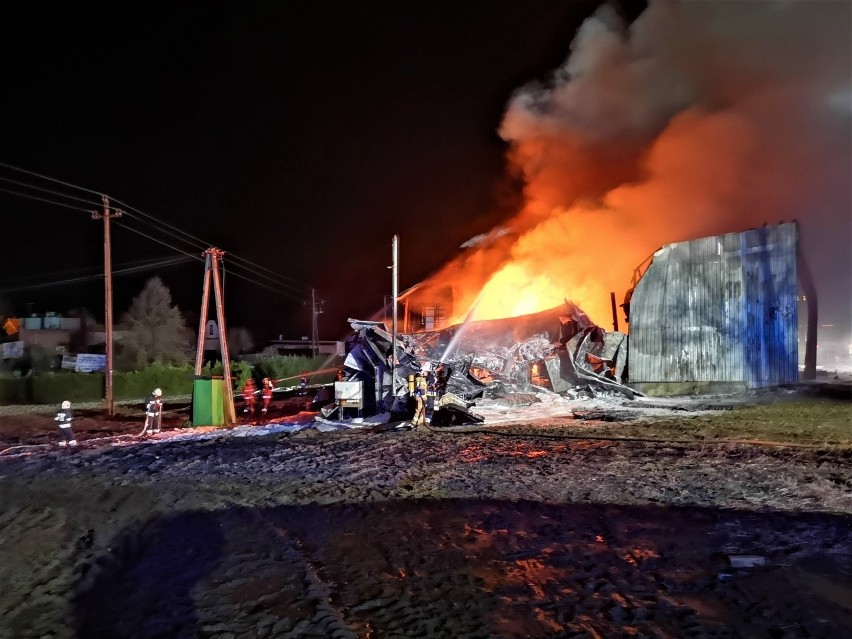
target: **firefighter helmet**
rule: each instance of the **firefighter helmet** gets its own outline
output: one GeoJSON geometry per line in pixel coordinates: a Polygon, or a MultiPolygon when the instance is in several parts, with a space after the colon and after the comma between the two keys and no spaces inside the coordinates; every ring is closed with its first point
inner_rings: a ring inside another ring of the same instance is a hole
{"type": "Polygon", "coordinates": [[[69,409],[71,405],[71,402],[66,400],[62,402],[61,407],[63,409],[69,409]]]}
{"type": "Polygon", "coordinates": [[[154,395],[158,397],[162,396],[162,390],[159,388],[155,388],[153,392],[154,395]]]}

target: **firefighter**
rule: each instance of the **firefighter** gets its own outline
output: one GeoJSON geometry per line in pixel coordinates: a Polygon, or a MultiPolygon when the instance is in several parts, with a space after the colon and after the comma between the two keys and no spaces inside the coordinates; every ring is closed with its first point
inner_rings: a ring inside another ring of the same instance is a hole
{"type": "Polygon", "coordinates": [[[162,403],[162,392],[160,388],[155,388],[149,396],[146,405],[146,416],[144,432],[159,433],[161,429],[162,403]]]}
{"type": "Polygon", "coordinates": [[[300,375],[299,390],[298,395],[307,395],[307,390],[309,379],[309,372],[305,369],[300,375]]]}
{"type": "Polygon", "coordinates": [[[414,381],[414,395],[416,403],[416,407],[412,424],[413,430],[417,430],[420,426],[426,426],[426,420],[428,385],[427,376],[425,370],[415,374],[414,381]]]}
{"type": "Polygon", "coordinates": [[[439,400],[447,393],[449,377],[451,373],[451,369],[443,362],[437,366],[435,373],[435,384],[436,396],[439,400]]]}
{"type": "Polygon", "coordinates": [[[60,407],[54,419],[58,423],[63,439],[59,443],[60,446],[76,446],[77,442],[71,428],[72,414],[71,409],[71,402],[67,400],[62,402],[60,407]]]}
{"type": "Polygon", "coordinates": [[[337,370],[336,381],[344,381],[344,373],[342,368],[338,368],[337,370]]]}
{"type": "Polygon", "coordinates": [[[431,417],[434,411],[434,407],[436,394],[436,377],[433,371],[432,363],[427,361],[422,366],[421,374],[425,377],[427,390],[426,395],[426,408],[425,417],[427,421],[431,420],[431,417]]]}
{"type": "Polygon", "coordinates": [[[262,399],[263,403],[261,412],[265,414],[268,410],[272,397],[274,388],[274,384],[268,377],[264,377],[262,381],[262,399]]]}
{"type": "Polygon", "coordinates": [[[242,391],[242,395],[244,400],[244,408],[242,412],[252,414],[255,412],[256,402],[255,391],[256,393],[256,386],[252,377],[249,377],[246,381],[242,391]]]}

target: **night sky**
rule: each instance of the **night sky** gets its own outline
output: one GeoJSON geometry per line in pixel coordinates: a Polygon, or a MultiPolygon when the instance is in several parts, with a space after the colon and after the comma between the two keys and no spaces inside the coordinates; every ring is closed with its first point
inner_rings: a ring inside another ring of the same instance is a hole
{"type": "MultiPolygon", "coordinates": [[[[276,275],[226,257],[226,302],[230,326],[247,326],[259,341],[282,334],[293,339],[310,332],[309,286],[326,302],[319,337],[333,340],[347,333],[346,316],[364,317],[376,311],[390,292],[390,249],[393,233],[401,235],[401,288],[412,285],[450,259],[464,240],[487,230],[516,209],[520,185],[506,174],[504,142],[496,134],[508,99],[518,86],[545,75],[565,58],[574,32],[599,2],[477,2],[412,4],[333,3],[281,3],[275,8],[248,7],[222,12],[176,5],[164,13],[119,7],[93,9],[77,4],[58,11],[6,9],[2,26],[3,80],[1,162],[104,193],[276,275]],[[230,273],[246,276],[270,288],[261,287],[230,273]]],[[[62,311],[82,305],[103,318],[103,279],[24,290],[20,287],[94,274],[102,264],[102,226],[80,211],[27,200],[0,191],[4,255],[0,295],[13,313],[62,311]]],[[[203,270],[202,262],[187,263],[115,278],[115,314],[118,319],[149,276],[160,275],[177,303],[191,318],[198,314],[203,270]]],[[[182,255],[117,225],[113,227],[113,268],[147,259],[182,255]]],[[[121,222],[195,256],[202,246],[137,216],[121,222]]],[[[95,195],[1,168],[0,176],[94,201],[95,195]]],[[[0,187],[88,208],[87,204],[2,181],[0,187]]],[[[642,5],[621,9],[630,20],[642,5]]]]}
{"type": "MultiPolygon", "coordinates": [[[[103,228],[88,215],[103,193],[169,225],[161,227],[137,213],[114,224],[115,315],[118,320],[149,277],[159,275],[194,328],[200,304],[203,264],[196,259],[128,275],[120,272],[150,260],[197,256],[209,245],[225,249],[227,323],[248,328],[259,343],[274,337],[298,338],[310,334],[310,286],[326,301],[319,338],[339,339],[348,333],[347,317],[371,317],[391,292],[391,237],[401,235],[401,289],[421,281],[456,256],[462,243],[514,217],[531,195],[522,225],[541,205],[546,212],[620,185],[608,206],[635,212],[655,203],[655,193],[674,193],[674,216],[718,215],[717,224],[678,231],[670,239],[649,230],[641,251],[701,234],[742,230],[741,225],[803,218],[804,242],[822,288],[823,318],[850,325],[850,234],[850,43],[835,2],[810,5],[827,11],[788,11],[791,3],[658,4],[636,21],[635,48],[622,50],[590,23],[581,43],[577,31],[601,2],[567,2],[293,3],[215,11],[206,6],[175,5],[166,12],[128,7],[6,8],[0,30],[3,57],[0,162],[92,190],[83,191],[0,166],[3,259],[0,274],[0,313],[61,312],[80,306],[103,318],[103,228]],[[20,198],[7,190],[61,202],[71,208],[20,198]],[[547,166],[525,151],[533,147],[552,160],[547,166]],[[577,144],[577,153],[563,153],[565,139],[577,144]],[[571,64],[588,75],[571,81],[571,64]],[[688,169],[693,189],[678,183],[688,169]],[[588,153],[589,139],[607,153],[588,153]],[[576,59],[564,66],[574,40],[576,59]],[[553,91],[525,88],[537,82],[553,91]],[[630,179],[648,179],[633,189],[630,179]]],[[[627,25],[643,13],[646,2],[611,2],[627,25]]],[[[627,290],[634,262],[609,275],[613,290],[627,290]]]]}

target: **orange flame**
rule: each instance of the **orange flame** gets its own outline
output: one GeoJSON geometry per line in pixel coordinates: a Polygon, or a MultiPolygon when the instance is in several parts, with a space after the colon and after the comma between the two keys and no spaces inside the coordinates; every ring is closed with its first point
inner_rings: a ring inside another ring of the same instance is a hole
{"type": "Polygon", "coordinates": [[[753,4],[754,19],[747,21],[728,3],[654,3],[628,28],[606,6],[584,22],[571,47],[571,55],[547,85],[534,83],[514,93],[499,130],[508,145],[513,174],[523,178],[524,205],[513,218],[446,267],[431,282],[436,290],[452,290],[441,302],[452,306],[452,321],[509,317],[553,308],[567,298],[579,306],[600,326],[608,327],[611,320],[610,292],[621,302],[632,281],[635,269],[664,244],[739,231],[773,221],[803,220],[803,248],[835,279],[836,265],[847,259],[849,230],[848,63],[837,66],[836,47],[848,45],[848,7],[816,12],[799,2],[771,8],[753,4]],[[766,53],[795,47],[794,64],[766,53]],[[793,27],[800,36],[793,43],[787,35],[793,27]]]}

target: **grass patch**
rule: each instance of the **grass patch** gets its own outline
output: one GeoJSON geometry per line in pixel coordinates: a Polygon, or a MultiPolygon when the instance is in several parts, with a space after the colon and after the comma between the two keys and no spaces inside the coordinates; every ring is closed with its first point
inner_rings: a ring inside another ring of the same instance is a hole
{"type": "Polygon", "coordinates": [[[515,434],[557,436],[572,436],[586,438],[668,440],[674,442],[766,441],[801,445],[852,448],[852,401],[797,396],[788,398],[779,398],[756,405],[751,404],[726,410],[681,413],[663,417],[646,416],[634,421],[562,420],[556,423],[531,425],[520,422],[489,429],[495,432],[509,432],[515,434]]]}
{"type": "Polygon", "coordinates": [[[846,402],[815,398],[790,400],[701,416],[695,420],[700,433],[707,438],[757,438],[820,444],[852,444],[852,405],[846,402]]]}
{"type": "Polygon", "coordinates": [[[852,445],[852,406],[849,402],[818,398],[803,398],[799,397],[770,403],[698,415],[689,419],[663,420],[645,424],[646,435],[652,430],[656,436],[684,437],[688,435],[706,440],[723,439],[752,439],[818,445],[852,445]]]}

